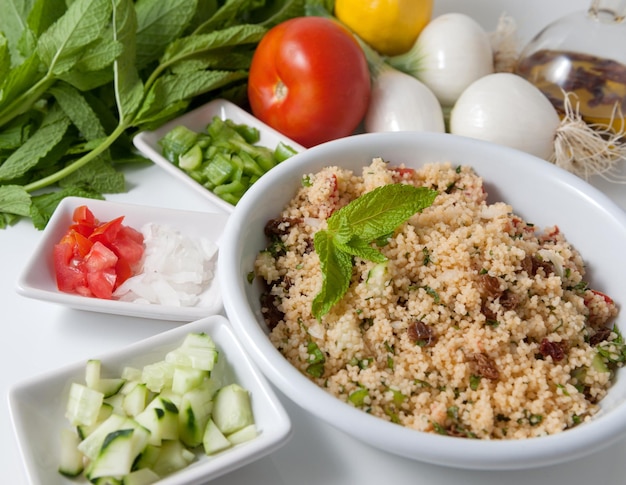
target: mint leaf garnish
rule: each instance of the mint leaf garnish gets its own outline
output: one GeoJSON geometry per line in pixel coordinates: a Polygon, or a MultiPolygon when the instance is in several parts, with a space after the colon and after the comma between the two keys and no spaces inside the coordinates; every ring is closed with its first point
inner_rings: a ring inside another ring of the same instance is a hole
{"type": "Polygon", "coordinates": [[[334,213],[327,221],[327,229],[316,232],[314,240],[315,249],[319,257],[322,274],[322,289],[316,296],[312,305],[312,313],[318,320],[329,311],[333,305],[340,301],[348,290],[352,274],[352,256],[378,263],[386,261],[386,257],[372,246],[373,242],[393,233],[395,229],[416,213],[430,206],[437,196],[437,192],[428,188],[402,184],[391,184],[379,187],[361,196],[334,213]]]}
{"type": "Polygon", "coordinates": [[[332,234],[327,231],[318,231],[314,237],[314,245],[319,257],[322,274],[322,288],[312,302],[312,311],[314,316],[318,319],[329,311],[332,306],[345,294],[349,286],[352,272],[352,260],[349,254],[338,249],[333,242],[332,238],[332,234]]]}

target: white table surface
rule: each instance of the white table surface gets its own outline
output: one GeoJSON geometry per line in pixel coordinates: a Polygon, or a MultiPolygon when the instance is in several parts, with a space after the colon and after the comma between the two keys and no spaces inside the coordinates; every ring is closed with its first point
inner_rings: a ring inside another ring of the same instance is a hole
{"type": "MultiPolygon", "coordinates": [[[[294,435],[287,445],[267,457],[216,480],[216,484],[354,484],[409,483],[447,485],[457,484],[506,485],[539,484],[564,485],[598,483],[609,484],[626,484],[626,439],[612,447],[575,462],[535,470],[498,472],[468,471],[430,465],[390,455],[365,445],[319,421],[294,405],[278,393],[293,421],[294,435]]],[[[19,296],[15,291],[15,284],[25,262],[41,235],[27,220],[0,232],[0,324],[3,328],[0,336],[0,475],[2,484],[27,484],[9,415],[7,393],[13,384],[51,368],[82,360],[174,327],[181,323],[112,316],[73,310],[19,296]]],[[[435,14],[450,11],[461,11],[477,18],[487,30],[492,30],[503,10],[516,18],[522,40],[528,39],[544,25],[565,13],[586,8],[587,0],[527,0],[523,2],[488,0],[436,0],[435,14]]],[[[128,171],[129,192],[107,198],[157,206],[197,210],[218,211],[204,199],[172,180],[156,166],[128,171]]],[[[593,184],[609,195],[626,211],[626,187],[593,179],[593,184]]]]}

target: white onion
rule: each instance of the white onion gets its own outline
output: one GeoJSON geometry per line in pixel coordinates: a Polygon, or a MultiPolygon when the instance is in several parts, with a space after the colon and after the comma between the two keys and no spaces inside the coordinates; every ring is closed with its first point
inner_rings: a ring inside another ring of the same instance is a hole
{"type": "Polygon", "coordinates": [[[451,111],[449,128],[451,133],[492,142],[521,150],[547,160],[553,154],[555,135],[561,121],[556,111],[545,95],[531,83],[519,76],[509,73],[495,73],[483,77],[471,84],[461,95],[451,111]]]}
{"type": "Polygon", "coordinates": [[[444,118],[441,106],[432,91],[420,81],[409,75],[384,64],[380,64],[373,78],[370,104],[364,120],[364,127],[367,132],[414,131],[445,132],[444,118]]]}
{"type": "Polygon", "coordinates": [[[388,58],[387,62],[392,66],[417,78],[430,88],[444,107],[452,106],[464,90],[474,81],[494,71],[493,57],[490,36],[474,19],[467,15],[453,12],[441,15],[430,21],[422,31],[411,49],[406,53],[388,58]]]}
{"type": "Polygon", "coordinates": [[[168,226],[151,223],[142,227],[141,231],[144,237],[145,252],[142,259],[141,272],[128,279],[116,289],[113,296],[122,301],[180,307],[196,306],[202,303],[202,295],[209,287],[214,277],[215,261],[218,250],[216,243],[205,238],[193,239],[168,226]]]}

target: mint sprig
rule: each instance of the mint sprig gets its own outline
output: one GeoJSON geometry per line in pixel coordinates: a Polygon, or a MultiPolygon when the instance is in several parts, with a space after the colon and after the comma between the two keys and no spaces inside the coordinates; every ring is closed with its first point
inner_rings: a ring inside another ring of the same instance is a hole
{"type": "Polygon", "coordinates": [[[314,246],[319,258],[322,275],[322,288],[312,302],[312,312],[315,318],[319,320],[339,301],[343,298],[349,287],[352,274],[353,256],[379,263],[388,260],[381,252],[372,246],[372,242],[393,233],[395,229],[416,213],[432,205],[437,195],[436,191],[428,188],[402,184],[391,184],[382,186],[364,194],[334,213],[327,221],[327,229],[319,231],[314,236],[314,246]]]}

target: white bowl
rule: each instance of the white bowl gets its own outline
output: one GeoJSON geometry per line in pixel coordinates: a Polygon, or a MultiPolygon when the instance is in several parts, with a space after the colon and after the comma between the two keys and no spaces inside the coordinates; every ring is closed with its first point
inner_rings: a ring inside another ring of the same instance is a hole
{"type": "MultiPolygon", "coordinates": [[[[621,369],[607,397],[601,402],[601,410],[590,422],[558,434],[526,440],[470,440],[416,431],[384,421],[340,401],[313,383],[288,362],[270,342],[259,304],[260,286],[249,284],[246,278],[259,251],[268,245],[263,230],[266,221],[277,216],[294,194],[303,174],[314,173],[326,166],[335,164],[358,172],[375,157],[416,167],[428,162],[445,162],[473,166],[484,179],[490,202],[502,200],[512,205],[516,213],[540,227],[547,227],[557,224],[566,237],[584,256],[593,287],[617,297],[626,285],[626,259],[622,256],[626,243],[626,214],[604,195],[582,180],[544,161],[524,153],[485,142],[444,134],[406,132],[358,135],[320,145],[298,155],[262,179],[239,202],[226,227],[219,267],[225,309],[240,340],[269,379],[295,403],[332,425],[375,447],[409,458],[446,466],[471,469],[517,469],[541,466],[575,459],[608,446],[624,436],[626,429],[626,377],[621,369]]],[[[626,328],[623,310],[617,322],[622,329],[626,328]]]]}
{"type": "Polygon", "coordinates": [[[77,206],[85,205],[91,209],[97,219],[103,222],[108,221],[120,216],[125,216],[123,223],[138,230],[145,224],[151,222],[169,226],[190,238],[204,238],[214,241],[220,246],[220,241],[228,216],[223,213],[212,213],[188,211],[121,203],[77,197],[67,197],[61,201],[44,230],[41,239],[32,254],[17,282],[16,290],[20,294],[27,297],[60,304],[77,309],[114,314],[147,318],[188,322],[219,313],[223,310],[222,300],[216,273],[202,297],[202,305],[181,307],[138,303],[87,297],[58,290],[53,263],[53,247],[67,231],[71,223],[74,210],[77,206]]]}
{"type": "Polygon", "coordinates": [[[133,142],[137,149],[144,155],[175,178],[206,198],[225,211],[230,212],[234,209],[233,205],[219,197],[162,156],[162,150],[158,142],[172,129],[177,126],[182,125],[194,131],[203,132],[214,116],[218,116],[222,119],[230,119],[238,124],[244,124],[258,129],[260,134],[259,145],[274,149],[281,141],[301,153],[305,148],[267,125],[237,105],[226,100],[217,99],[168,122],[154,131],[144,131],[134,137],[133,142]]]}
{"type": "MultiPolygon", "coordinates": [[[[266,380],[254,366],[234,336],[226,318],[216,315],[162,333],[113,352],[92,358],[100,359],[104,370],[114,376],[120,374],[125,365],[139,367],[163,359],[166,352],[180,345],[187,334],[193,332],[204,332],[211,336],[220,352],[220,358],[226,360],[227,378],[250,391],[255,419],[259,434],[256,438],[209,457],[200,453],[199,458],[187,467],[158,482],[163,485],[201,484],[243,466],[268,454],[282,446],[291,436],[291,422],[280,402],[266,380]]],[[[60,431],[68,426],[64,413],[70,383],[84,381],[85,362],[81,361],[34,377],[16,385],[9,390],[9,404],[13,425],[29,482],[35,485],[67,485],[89,482],[85,479],[69,479],[58,473],[60,431]]]]}

